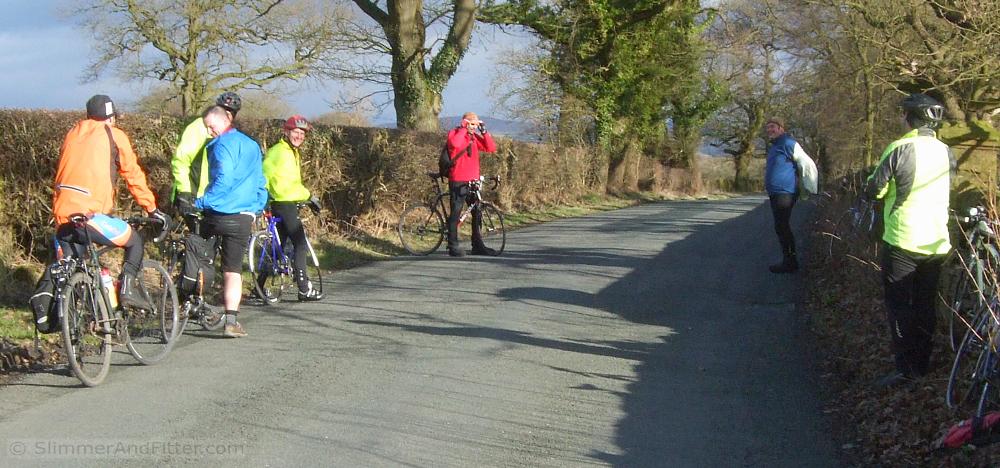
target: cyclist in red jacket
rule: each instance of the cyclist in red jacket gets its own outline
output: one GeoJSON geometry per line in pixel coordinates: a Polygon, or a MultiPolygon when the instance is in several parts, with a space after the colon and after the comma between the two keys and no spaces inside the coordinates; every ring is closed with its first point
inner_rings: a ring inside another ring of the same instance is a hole
{"type": "MultiPolygon", "coordinates": [[[[475,113],[468,112],[463,115],[460,125],[449,132],[447,136],[447,150],[453,162],[453,166],[446,175],[449,180],[449,189],[451,196],[451,209],[448,221],[448,250],[450,256],[461,257],[466,254],[460,249],[458,237],[458,221],[469,195],[469,182],[480,179],[479,151],[496,152],[497,146],[491,135],[487,132],[484,124],[475,113]]],[[[473,210],[472,255],[495,255],[494,251],[483,244],[481,233],[482,217],[481,211],[473,210]]]]}

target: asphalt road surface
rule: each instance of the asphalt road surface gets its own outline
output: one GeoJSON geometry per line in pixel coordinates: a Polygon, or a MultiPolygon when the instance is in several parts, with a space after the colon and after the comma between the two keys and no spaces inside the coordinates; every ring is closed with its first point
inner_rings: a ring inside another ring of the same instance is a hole
{"type": "Polygon", "coordinates": [[[818,377],[806,348],[803,320],[795,310],[800,278],[768,274],[766,266],[779,258],[766,199],[754,196],[722,201],[663,202],[540,225],[511,233],[503,257],[452,259],[443,254],[381,262],[332,275],[323,302],[246,308],[241,316],[250,337],[229,340],[191,325],[166,362],[150,367],[138,365],[119,351],[105,384],[88,390],[64,370],[30,375],[0,390],[0,466],[398,466],[426,467],[541,466],[838,466],[837,452],[818,397],[818,377]]]}

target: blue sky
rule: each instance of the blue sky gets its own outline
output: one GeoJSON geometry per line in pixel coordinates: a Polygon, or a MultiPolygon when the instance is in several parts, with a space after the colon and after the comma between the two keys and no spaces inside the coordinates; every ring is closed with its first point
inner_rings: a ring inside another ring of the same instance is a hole
{"type": "MultiPolygon", "coordinates": [[[[89,32],[76,26],[73,21],[62,17],[56,10],[73,4],[72,0],[0,0],[0,70],[0,108],[83,109],[85,101],[93,94],[107,94],[122,102],[128,102],[146,93],[150,85],[121,81],[108,72],[95,82],[81,83],[81,77],[90,60],[91,37],[89,32]]],[[[499,54],[526,42],[524,38],[497,32],[492,28],[480,25],[474,35],[471,48],[445,90],[443,115],[456,115],[468,110],[484,115],[498,114],[488,92],[497,70],[493,64],[499,54]]],[[[316,116],[330,110],[328,103],[343,89],[336,83],[304,83],[297,86],[300,90],[284,98],[296,111],[309,116],[316,116]]],[[[389,105],[385,112],[373,120],[394,121],[393,109],[389,105]]]]}

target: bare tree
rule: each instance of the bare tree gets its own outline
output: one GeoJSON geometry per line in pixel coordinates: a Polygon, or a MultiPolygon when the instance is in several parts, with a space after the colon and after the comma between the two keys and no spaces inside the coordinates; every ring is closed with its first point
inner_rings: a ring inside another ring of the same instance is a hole
{"type": "Polygon", "coordinates": [[[720,5],[720,12],[709,34],[714,46],[714,52],[710,67],[722,83],[727,83],[729,102],[714,115],[710,123],[711,130],[725,153],[733,157],[735,170],[734,185],[737,190],[749,189],[747,172],[749,164],[756,150],[763,147],[762,130],[768,117],[772,112],[772,105],[779,86],[780,72],[778,53],[775,45],[776,33],[769,19],[769,5],[763,2],[737,0],[720,5]]]}
{"type": "Polygon", "coordinates": [[[168,83],[171,95],[179,98],[181,110],[184,114],[194,113],[220,91],[251,89],[262,89],[280,80],[296,80],[324,75],[337,50],[334,39],[345,14],[342,10],[309,0],[87,0],[79,5],[76,14],[84,25],[94,32],[96,54],[86,76],[93,80],[110,68],[129,80],[153,80],[168,83]]]}
{"type": "Polygon", "coordinates": [[[341,40],[345,47],[375,58],[347,65],[341,72],[342,76],[391,86],[398,128],[434,131],[439,129],[438,115],[442,112],[442,91],[456,71],[461,60],[468,48],[474,27],[477,8],[475,0],[445,0],[425,3],[421,0],[352,0],[374,22],[375,26],[355,22],[350,35],[341,40]],[[390,63],[387,68],[379,58],[390,57],[390,63]],[[447,30],[442,34],[436,34],[441,27],[447,30]]]}

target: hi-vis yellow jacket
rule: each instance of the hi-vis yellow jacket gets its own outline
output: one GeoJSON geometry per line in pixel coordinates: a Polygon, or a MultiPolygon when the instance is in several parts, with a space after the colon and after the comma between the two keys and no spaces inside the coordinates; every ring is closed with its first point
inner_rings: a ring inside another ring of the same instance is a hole
{"type": "Polygon", "coordinates": [[[263,170],[267,185],[267,189],[273,201],[284,202],[296,202],[308,200],[310,196],[310,192],[302,183],[300,164],[301,164],[299,152],[288,143],[284,137],[280,141],[267,150],[263,163],[263,170]]]}
{"type": "Polygon", "coordinates": [[[929,255],[947,253],[951,248],[948,229],[948,216],[951,175],[955,167],[955,161],[947,145],[937,139],[933,130],[926,128],[912,130],[886,148],[873,174],[869,177],[866,189],[866,196],[884,199],[884,241],[889,244],[914,253],[929,255]]]}

